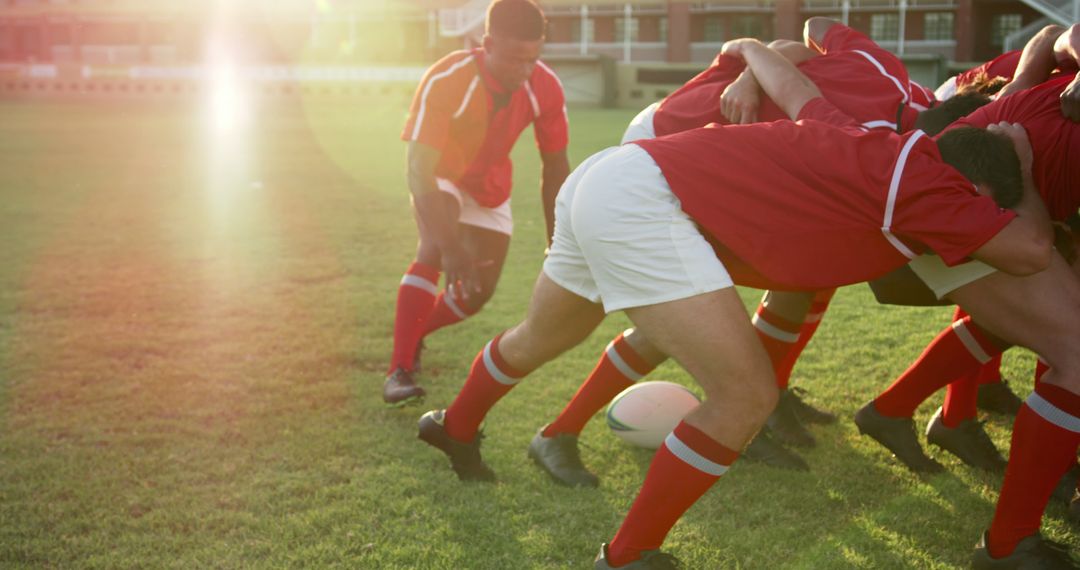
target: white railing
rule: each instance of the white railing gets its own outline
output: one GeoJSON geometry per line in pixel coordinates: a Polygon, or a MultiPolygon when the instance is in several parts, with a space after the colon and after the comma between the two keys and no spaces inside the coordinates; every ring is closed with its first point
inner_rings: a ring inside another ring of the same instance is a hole
{"type": "Polygon", "coordinates": [[[1033,8],[1056,23],[1066,26],[1071,25],[1072,23],[1080,21],[1080,0],[1020,0],[1024,3],[1033,8]]]}
{"type": "Polygon", "coordinates": [[[470,33],[483,24],[486,14],[486,10],[489,4],[489,0],[470,0],[458,8],[438,10],[439,31],[445,37],[461,37],[470,33]]]}
{"type": "Polygon", "coordinates": [[[1052,22],[1049,18],[1043,17],[1009,34],[1004,38],[1003,47],[1003,51],[1011,51],[1023,48],[1030,39],[1044,27],[1052,22]]]}

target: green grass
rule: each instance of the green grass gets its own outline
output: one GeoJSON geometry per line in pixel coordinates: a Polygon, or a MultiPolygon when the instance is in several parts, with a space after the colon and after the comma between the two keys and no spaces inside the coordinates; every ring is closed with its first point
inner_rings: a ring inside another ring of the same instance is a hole
{"type": "MultiPolygon", "coordinates": [[[[536,372],[493,410],[486,424],[485,456],[501,478],[496,486],[463,485],[452,476],[443,457],[415,440],[415,422],[422,410],[450,403],[482,343],[521,318],[544,246],[535,145],[527,132],[514,154],[517,231],[499,290],[486,309],[474,318],[427,340],[424,408],[384,409],[379,392],[389,354],[396,287],[416,239],[403,180],[405,145],[397,140],[407,101],[386,99],[337,105],[269,103],[254,110],[252,123],[233,135],[209,135],[195,105],[0,103],[0,473],[0,567],[154,568],[158,567],[543,568],[588,567],[601,541],[611,538],[640,485],[651,454],[626,447],[595,417],[583,433],[584,459],[604,477],[600,490],[573,490],[554,486],[524,458],[527,442],[569,399],[607,341],[628,323],[614,315],[582,346],[536,372]]],[[[800,475],[740,463],[678,523],[665,546],[694,568],[965,568],[972,545],[990,518],[1000,477],[980,473],[936,452],[950,472],[926,480],[915,477],[853,429],[850,414],[899,373],[949,319],[949,310],[878,307],[864,286],[843,289],[794,375],[814,400],[846,418],[836,426],[813,428],[820,445],[806,454],[814,471],[800,475]]],[[[573,163],[616,141],[633,112],[577,109],[571,110],[573,163]]],[[[1031,354],[1015,351],[1007,356],[1005,372],[1022,392],[1030,388],[1031,354]]],[[[1076,544],[1057,504],[1046,519],[1049,536],[1076,544]]],[[[987,426],[1000,447],[1006,446],[1010,421],[992,416],[987,426]]],[[[690,384],[680,369],[666,364],[652,377],[690,384]]],[[[925,423],[939,398],[918,411],[925,423]]],[[[743,292],[750,308],[760,292],[743,292]]]]}

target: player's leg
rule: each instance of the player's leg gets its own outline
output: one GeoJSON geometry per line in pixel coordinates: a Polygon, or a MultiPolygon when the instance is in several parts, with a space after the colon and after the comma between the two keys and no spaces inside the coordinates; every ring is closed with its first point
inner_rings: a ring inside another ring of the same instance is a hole
{"type": "Polygon", "coordinates": [[[424,415],[420,422],[420,438],[448,454],[455,471],[462,480],[491,481],[495,475],[483,462],[479,453],[479,427],[490,409],[528,374],[544,363],[584,340],[605,316],[601,306],[566,290],[541,273],[537,281],[525,320],[489,341],[477,355],[463,387],[447,410],[433,410],[424,415]]]}
{"type": "MultiPolygon", "coordinates": [[[[383,391],[384,401],[392,405],[400,405],[423,397],[424,391],[413,379],[414,363],[417,347],[422,337],[424,325],[436,303],[437,290],[441,269],[441,253],[434,237],[414,209],[414,217],[417,224],[419,236],[415,258],[408,268],[400,283],[397,297],[393,341],[393,352],[388,375],[383,391]]],[[[457,218],[460,214],[460,203],[455,195],[445,192],[438,192],[438,197],[442,202],[441,207],[451,212],[452,217],[457,218]]]]}
{"type": "Polygon", "coordinates": [[[1080,351],[1075,350],[1080,344],[1080,281],[1060,257],[1055,257],[1047,270],[1031,276],[1019,278],[997,273],[960,288],[949,295],[985,328],[1007,340],[1027,347],[1041,355],[1050,368],[1021,409],[1014,425],[1009,463],[994,518],[986,538],[986,548],[976,551],[976,557],[988,555],[994,558],[1031,555],[1028,548],[1039,539],[1029,539],[1019,548],[1021,542],[1037,533],[1046,503],[1060,478],[1075,461],[1080,438],[1080,351]]]}
{"type": "Polygon", "coordinates": [[[780,372],[786,360],[797,358],[797,352],[801,352],[800,341],[802,331],[814,297],[814,293],[766,291],[752,319],[752,323],[766,351],[775,372],[777,384],[782,393],[780,402],[767,421],[768,430],[778,441],[788,444],[807,447],[815,445],[816,441],[797,416],[793,403],[787,401],[792,395],[786,395],[790,368],[784,373],[780,372]]]}
{"type": "Polygon", "coordinates": [[[776,403],[777,391],[767,356],[747,318],[746,311],[733,287],[685,299],[626,310],[635,325],[658,347],[682,365],[705,390],[705,400],[679,424],[658,451],[651,464],[644,483],[616,536],[606,548],[605,561],[616,568],[638,559],[643,551],[658,549],[670,529],[681,516],[727,469],[758,430],[776,403]]]}
{"type": "Polygon", "coordinates": [[[459,234],[463,245],[472,256],[477,266],[480,279],[479,291],[470,291],[467,298],[459,298],[446,288],[438,295],[434,307],[423,326],[422,338],[442,328],[459,322],[478,312],[494,293],[508,250],[513,227],[509,202],[495,208],[484,208],[469,197],[464,196],[459,234]]]}
{"type": "Polygon", "coordinates": [[[978,409],[990,412],[1011,415],[1015,415],[1023,402],[1011,389],[1008,381],[1001,375],[1001,357],[998,356],[980,370],[976,380],[977,384],[977,396],[976,405],[978,409]]]}
{"type": "Polygon", "coordinates": [[[540,429],[530,443],[528,454],[538,466],[550,475],[558,483],[573,486],[596,486],[599,478],[586,468],[580,458],[578,438],[586,423],[620,392],[643,378],[668,357],[654,347],[640,332],[633,328],[626,330],[609,343],[596,365],[579,389],[554,421],[540,429]]]}
{"type": "Polygon", "coordinates": [[[803,318],[799,333],[799,337],[787,354],[779,363],[773,363],[779,385],[782,391],[780,403],[777,407],[788,406],[793,408],[797,417],[804,423],[830,424],[836,421],[835,414],[813,407],[801,399],[798,390],[789,390],[783,391],[790,383],[790,378],[793,368],[799,357],[817,331],[836,291],[835,288],[814,293],[809,309],[803,318]]]}
{"type": "Polygon", "coordinates": [[[972,323],[971,317],[966,316],[956,320],[938,335],[911,366],[880,395],[857,412],[855,420],[860,432],[873,438],[891,451],[908,467],[919,472],[939,472],[944,469],[940,464],[925,454],[916,435],[913,417],[916,408],[936,391],[946,386],[949,381],[976,370],[992,356],[1002,351],[1005,345],[972,323]]]}

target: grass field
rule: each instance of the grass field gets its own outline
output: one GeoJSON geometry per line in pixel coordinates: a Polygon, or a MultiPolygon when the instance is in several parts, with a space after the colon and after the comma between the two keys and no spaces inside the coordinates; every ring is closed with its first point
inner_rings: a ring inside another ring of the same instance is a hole
{"type": "MultiPolygon", "coordinates": [[[[403,179],[405,146],[397,140],[407,101],[389,100],[327,105],[278,103],[253,109],[249,121],[214,128],[195,105],[32,103],[0,102],[0,469],[0,568],[234,568],[301,567],[494,569],[589,567],[600,543],[612,536],[642,481],[651,454],[622,445],[597,416],[583,433],[583,459],[603,476],[599,491],[555,486],[525,459],[525,448],[537,428],[555,416],[591,368],[601,349],[628,321],[615,315],[583,346],[536,372],[493,409],[486,426],[485,457],[501,478],[496,486],[460,484],[442,456],[414,439],[419,413],[450,403],[482,343],[521,317],[544,250],[536,152],[528,133],[515,150],[517,232],[499,290],[482,314],[428,339],[423,380],[430,393],[423,408],[384,409],[379,394],[388,358],[397,283],[411,257],[415,236],[403,179]]],[[[844,416],[838,425],[814,429],[820,445],[806,454],[813,472],[798,475],[741,462],[681,520],[664,546],[694,568],[962,568],[991,514],[1000,477],[978,472],[935,450],[950,472],[919,479],[854,430],[850,415],[901,371],[949,319],[950,309],[905,309],[875,305],[867,288],[843,289],[795,372],[795,384],[809,389],[809,399],[844,416]]],[[[633,112],[573,109],[571,162],[616,141],[633,112]]],[[[1009,352],[1004,370],[1023,394],[1030,389],[1031,354],[1009,352]]],[[[1046,517],[1048,535],[1077,545],[1056,503],[1046,517]]],[[[1011,420],[991,416],[987,429],[1004,449],[1011,420]]],[[[666,364],[653,377],[690,384],[677,367],[666,364]]],[[[939,397],[919,410],[922,425],[940,402],[939,397]]],[[[760,292],[747,290],[743,297],[751,308],[760,292]]]]}

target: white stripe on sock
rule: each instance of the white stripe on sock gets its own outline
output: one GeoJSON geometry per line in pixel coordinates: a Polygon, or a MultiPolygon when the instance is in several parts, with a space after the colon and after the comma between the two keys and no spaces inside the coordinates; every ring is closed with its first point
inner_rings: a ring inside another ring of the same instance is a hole
{"type": "Polygon", "coordinates": [[[495,363],[491,354],[492,346],[493,341],[489,341],[485,346],[483,350],[483,362],[486,369],[491,376],[499,383],[510,386],[516,385],[520,380],[520,378],[513,378],[502,372],[495,363]]]}
{"type": "Polygon", "coordinates": [[[728,470],[728,466],[723,465],[712,461],[706,458],[688,446],[683,442],[672,432],[665,439],[664,444],[671,453],[684,462],[702,472],[715,476],[721,476],[728,470]]]}
{"type": "Polygon", "coordinates": [[[799,337],[799,333],[793,333],[785,331],[769,323],[755,314],[752,318],[752,323],[754,327],[767,336],[786,343],[793,343],[797,341],[799,337]]]}
{"type": "Polygon", "coordinates": [[[615,348],[613,340],[607,347],[605,353],[606,355],[618,371],[630,380],[636,382],[645,376],[637,372],[622,358],[615,348]]]}
{"type": "Polygon", "coordinates": [[[437,295],[438,289],[436,284],[422,277],[411,274],[405,274],[400,283],[403,286],[409,286],[421,289],[433,295],[437,295]]]}
{"type": "Polygon", "coordinates": [[[1037,393],[1033,392],[1026,400],[1026,405],[1045,420],[1059,427],[1075,433],[1080,433],[1080,419],[1060,409],[1037,393]]]}
{"type": "Polygon", "coordinates": [[[985,364],[991,360],[991,356],[986,353],[965,325],[963,320],[957,320],[952,325],[953,330],[959,339],[972,356],[981,363],[985,364]]]}
{"type": "Polygon", "coordinates": [[[460,319],[466,319],[469,315],[462,310],[457,304],[452,293],[448,289],[444,295],[444,301],[449,309],[460,319]]]}

